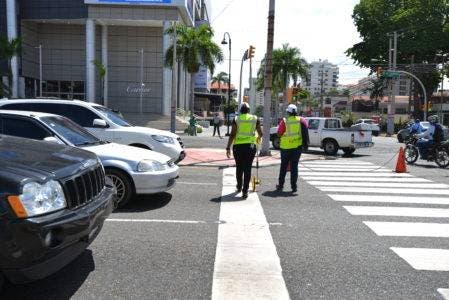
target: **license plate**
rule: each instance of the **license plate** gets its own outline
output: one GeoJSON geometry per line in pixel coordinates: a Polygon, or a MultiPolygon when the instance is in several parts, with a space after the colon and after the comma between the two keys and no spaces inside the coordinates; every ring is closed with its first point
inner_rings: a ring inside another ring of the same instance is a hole
{"type": "Polygon", "coordinates": [[[362,143],[356,143],[356,146],[357,148],[370,147],[372,146],[372,143],[366,142],[362,143]]]}

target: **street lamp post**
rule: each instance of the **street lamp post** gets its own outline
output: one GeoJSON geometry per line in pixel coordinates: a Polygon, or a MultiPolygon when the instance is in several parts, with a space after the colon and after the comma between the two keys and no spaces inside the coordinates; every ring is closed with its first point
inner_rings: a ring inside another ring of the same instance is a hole
{"type": "Polygon", "coordinates": [[[143,112],[143,90],[144,86],[143,79],[143,73],[144,55],[144,49],[142,48],[139,52],[141,53],[140,72],[140,104],[139,102],[140,110],[140,114],[144,113],[143,112]]]}
{"type": "Polygon", "coordinates": [[[38,49],[39,49],[39,72],[40,88],[40,92],[39,94],[42,99],[42,93],[43,81],[42,83],[43,77],[42,59],[42,45],[37,46],[39,47],[34,47],[38,49]]]}
{"type": "Polygon", "coordinates": [[[442,72],[441,89],[441,98],[439,107],[438,112],[438,116],[440,119],[440,123],[442,119],[440,115],[441,114],[444,97],[444,68],[445,58],[446,58],[448,54],[439,53],[435,55],[442,58],[441,59],[443,60],[441,61],[442,67],[441,65],[442,72]]]}
{"type": "MultiPolygon", "coordinates": [[[[230,106],[231,88],[231,64],[232,60],[231,59],[232,55],[231,48],[231,38],[229,33],[227,32],[225,32],[221,44],[225,45],[228,44],[229,46],[229,69],[228,80],[229,78],[228,87],[228,96],[227,105],[227,109],[228,111],[230,106]],[[229,42],[227,42],[226,38],[226,34],[227,35],[229,42]]],[[[229,111],[225,114],[227,114],[227,131],[226,136],[228,136],[230,135],[229,130],[230,123],[229,116],[229,111]]]]}

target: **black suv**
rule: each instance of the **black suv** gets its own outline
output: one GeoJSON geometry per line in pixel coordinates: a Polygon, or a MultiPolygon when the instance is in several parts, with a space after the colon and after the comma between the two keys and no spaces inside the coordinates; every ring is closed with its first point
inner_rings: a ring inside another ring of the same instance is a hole
{"type": "Polygon", "coordinates": [[[115,192],[111,185],[106,183],[103,168],[95,154],[76,148],[51,143],[0,135],[0,289],[5,277],[13,283],[24,283],[43,278],[59,270],[83,252],[99,233],[105,220],[112,211],[115,192]]]}

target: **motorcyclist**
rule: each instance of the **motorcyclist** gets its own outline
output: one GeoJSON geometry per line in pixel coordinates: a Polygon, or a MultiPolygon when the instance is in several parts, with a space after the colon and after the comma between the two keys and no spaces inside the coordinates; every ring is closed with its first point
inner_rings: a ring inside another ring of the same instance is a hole
{"type": "Polygon", "coordinates": [[[429,125],[428,129],[420,134],[416,134],[415,136],[420,139],[417,143],[417,146],[419,149],[420,154],[422,159],[428,159],[429,149],[434,146],[434,135],[438,120],[438,117],[435,115],[433,115],[428,117],[429,125]]]}
{"type": "Polygon", "coordinates": [[[419,119],[415,119],[414,123],[410,126],[409,131],[410,129],[410,134],[421,134],[423,130],[423,128],[421,124],[419,119]]]}

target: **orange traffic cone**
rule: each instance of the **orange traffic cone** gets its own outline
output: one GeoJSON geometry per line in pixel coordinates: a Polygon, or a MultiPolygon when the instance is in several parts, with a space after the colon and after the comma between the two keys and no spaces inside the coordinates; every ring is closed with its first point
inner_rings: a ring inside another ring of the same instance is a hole
{"type": "Polygon", "coordinates": [[[398,158],[395,171],[397,173],[406,173],[407,171],[405,159],[405,155],[404,148],[400,146],[398,158]]]}

